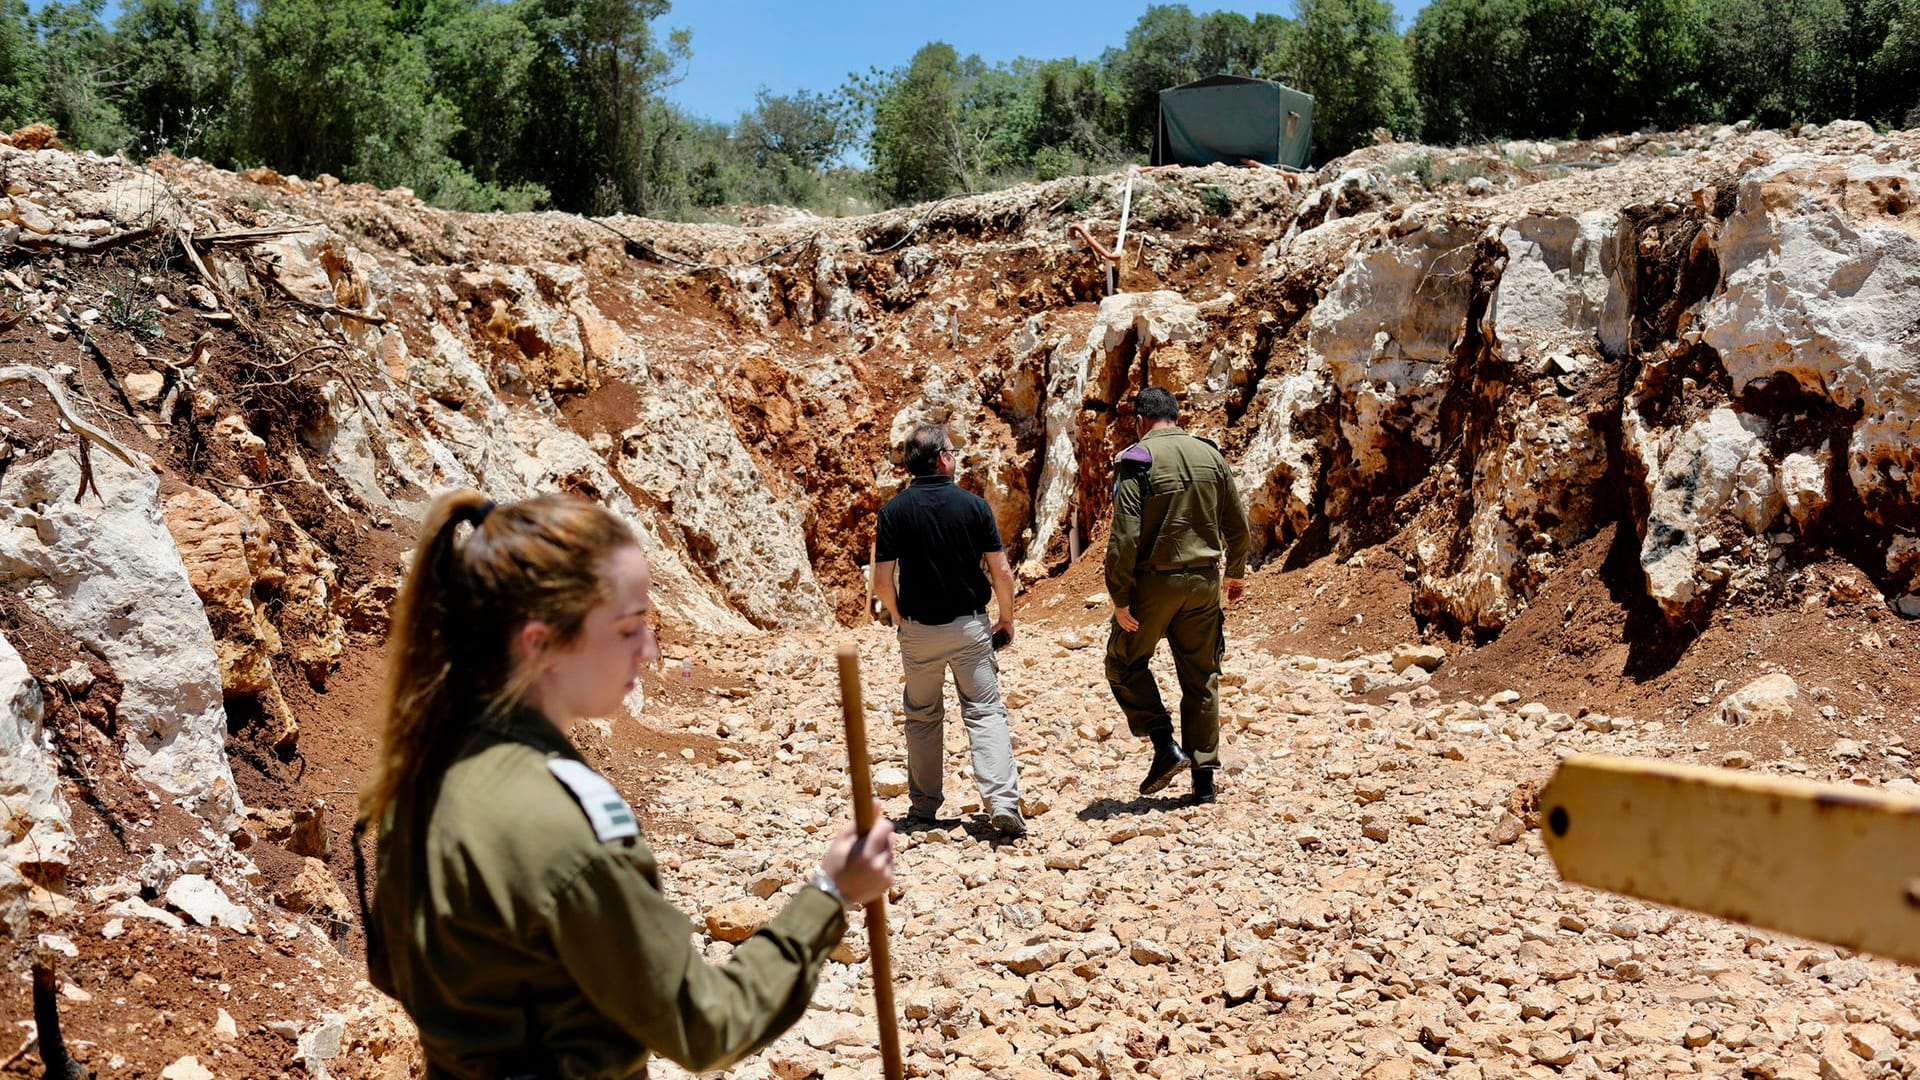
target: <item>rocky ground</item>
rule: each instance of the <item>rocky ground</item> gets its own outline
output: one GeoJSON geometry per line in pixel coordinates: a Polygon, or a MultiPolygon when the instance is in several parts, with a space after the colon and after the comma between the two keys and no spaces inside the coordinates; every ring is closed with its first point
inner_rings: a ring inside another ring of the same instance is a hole
{"type": "MultiPolygon", "coordinates": [[[[1908,1075],[1916,1064],[1913,974],[1892,964],[1560,885],[1530,821],[1531,795],[1562,753],[1595,748],[1911,790],[1919,694],[1907,661],[1919,609],[1920,221],[1912,212],[1920,136],[1843,124],[1788,133],[1721,128],[1568,144],[1370,148],[1305,176],[1219,167],[1139,174],[1117,296],[1074,224],[1111,243],[1127,178],[1076,178],[848,220],[750,214],[757,227],[436,212],[405,193],[164,158],[142,165],[65,151],[34,130],[0,141],[0,927],[10,990],[0,996],[0,1075],[37,1075],[27,966],[35,953],[56,965],[68,1045],[100,1076],[406,1076],[419,1070],[405,1019],[362,982],[348,811],[370,760],[384,613],[426,499],[459,484],[505,499],[559,487],[600,499],[634,523],[652,553],[668,657],[629,714],[577,732],[591,757],[640,808],[673,890],[719,957],[804,875],[845,804],[831,650],[860,643],[889,809],[904,809],[891,641],[865,619],[872,515],[899,483],[888,446],[917,418],[949,421],[963,446],[962,481],[990,499],[1022,576],[1023,637],[1003,659],[1033,835],[996,845],[951,775],[952,827],[903,839],[894,951],[909,1068],[914,1074],[1543,1075],[1908,1075]],[[1132,795],[1143,762],[1100,684],[1102,520],[1130,392],[1150,380],[1176,389],[1192,426],[1226,447],[1258,530],[1250,596],[1233,614],[1223,799],[1208,810],[1132,795]]],[[[877,1066],[865,968],[831,963],[814,1014],[744,1072],[796,1077],[877,1066]]]]}

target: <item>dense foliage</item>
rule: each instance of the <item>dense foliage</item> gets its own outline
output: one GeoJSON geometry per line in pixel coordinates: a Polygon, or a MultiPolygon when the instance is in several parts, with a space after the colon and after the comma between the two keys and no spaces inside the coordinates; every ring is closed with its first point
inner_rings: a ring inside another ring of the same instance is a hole
{"type": "Polygon", "coordinates": [[[932,41],[901,66],[850,78],[844,86],[778,96],[762,89],[752,109],[728,124],[690,116],[668,99],[694,55],[688,34],[661,28],[671,0],[125,0],[107,24],[103,0],[55,0],[33,11],[21,0],[0,0],[0,126],[50,120],[69,143],[95,149],[194,153],[218,164],[408,186],[438,205],[466,209],[538,207],[683,216],[732,203],[785,203],[833,213],[1139,162],[1150,151],[1160,89],[1219,72],[1277,79],[1315,96],[1315,155],[1321,161],[1371,141],[1380,130],[1442,144],[1496,137],[1573,137],[1706,121],[1752,120],[1769,126],[1852,117],[1888,126],[1920,125],[1920,0],[1432,0],[1403,34],[1387,0],[1293,0],[1288,14],[1195,13],[1183,3],[1152,6],[1099,58],[987,62],[932,41]]]}

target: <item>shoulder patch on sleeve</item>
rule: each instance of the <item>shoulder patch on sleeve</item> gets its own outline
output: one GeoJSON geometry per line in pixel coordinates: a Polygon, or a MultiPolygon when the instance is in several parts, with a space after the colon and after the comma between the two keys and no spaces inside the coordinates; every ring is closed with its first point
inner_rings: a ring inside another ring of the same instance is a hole
{"type": "Polygon", "coordinates": [[[583,763],[565,757],[555,757],[547,761],[547,768],[569,791],[581,806],[600,841],[605,842],[639,835],[637,820],[631,809],[612,784],[583,763]]]}
{"type": "Polygon", "coordinates": [[[1139,464],[1150,465],[1153,460],[1151,451],[1142,444],[1136,443],[1128,448],[1119,455],[1119,460],[1139,464]]]}

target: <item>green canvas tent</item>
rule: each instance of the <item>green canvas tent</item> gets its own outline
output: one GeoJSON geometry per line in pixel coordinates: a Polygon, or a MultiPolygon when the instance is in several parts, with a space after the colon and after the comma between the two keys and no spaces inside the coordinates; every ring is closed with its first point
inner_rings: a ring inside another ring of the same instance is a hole
{"type": "Polygon", "coordinates": [[[1203,165],[1218,162],[1237,164],[1249,159],[1264,164],[1304,167],[1310,156],[1313,98],[1274,81],[1227,75],[1215,75],[1159,92],[1159,119],[1152,160],[1153,164],[1203,165]]]}

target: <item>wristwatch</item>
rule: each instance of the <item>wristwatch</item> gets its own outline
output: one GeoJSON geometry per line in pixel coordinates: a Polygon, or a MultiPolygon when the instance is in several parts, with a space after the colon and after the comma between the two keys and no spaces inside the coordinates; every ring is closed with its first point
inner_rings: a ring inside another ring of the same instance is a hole
{"type": "Polygon", "coordinates": [[[841,904],[843,908],[850,909],[855,906],[846,899],[831,876],[822,868],[817,868],[806,883],[825,893],[841,904]]]}

